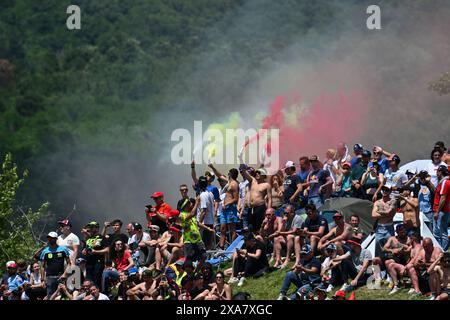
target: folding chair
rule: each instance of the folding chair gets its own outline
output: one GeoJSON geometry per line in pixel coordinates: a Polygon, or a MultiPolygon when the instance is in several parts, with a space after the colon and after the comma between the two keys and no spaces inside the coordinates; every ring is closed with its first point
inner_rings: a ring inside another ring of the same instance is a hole
{"type": "Polygon", "coordinates": [[[233,253],[237,250],[235,249],[239,249],[243,246],[244,242],[244,236],[240,235],[238,235],[234,241],[230,244],[226,250],[211,250],[207,251],[207,254],[209,258],[207,261],[208,262],[213,266],[219,266],[223,263],[228,261],[231,260],[233,253]]]}

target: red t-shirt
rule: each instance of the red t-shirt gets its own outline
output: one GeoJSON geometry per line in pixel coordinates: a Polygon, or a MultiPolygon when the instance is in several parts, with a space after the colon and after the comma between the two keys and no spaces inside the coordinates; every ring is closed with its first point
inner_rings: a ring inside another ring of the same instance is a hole
{"type": "Polygon", "coordinates": [[[129,250],[125,250],[124,253],[124,254],[121,258],[117,257],[118,258],[114,259],[114,264],[116,268],[119,272],[124,270],[129,264],[129,262],[128,260],[131,256],[131,254],[129,250]]]}
{"type": "Polygon", "coordinates": [[[438,208],[441,196],[446,195],[447,196],[442,211],[448,213],[446,212],[450,212],[450,180],[446,179],[440,183],[439,184],[435,194],[434,200],[433,211],[436,212],[438,208]]]}

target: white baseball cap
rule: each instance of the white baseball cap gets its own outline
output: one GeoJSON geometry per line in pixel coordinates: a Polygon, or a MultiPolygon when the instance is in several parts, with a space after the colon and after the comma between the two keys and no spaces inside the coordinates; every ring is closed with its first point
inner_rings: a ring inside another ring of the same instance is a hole
{"type": "Polygon", "coordinates": [[[48,233],[47,238],[58,238],[58,234],[57,233],[53,231],[53,232],[48,233]]]}
{"type": "Polygon", "coordinates": [[[295,163],[292,161],[287,161],[285,167],[286,168],[295,167],[295,163]]]}
{"type": "Polygon", "coordinates": [[[6,264],[6,268],[17,268],[17,265],[15,261],[8,261],[6,264]]]}

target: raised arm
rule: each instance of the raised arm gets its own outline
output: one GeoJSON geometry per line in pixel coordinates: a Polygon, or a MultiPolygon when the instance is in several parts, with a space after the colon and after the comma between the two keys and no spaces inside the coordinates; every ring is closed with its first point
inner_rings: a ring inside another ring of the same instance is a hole
{"type": "Polygon", "coordinates": [[[198,183],[198,181],[195,169],[195,161],[193,160],[191,164],[191,176],[194,183],[196,186],[198,183]]]}

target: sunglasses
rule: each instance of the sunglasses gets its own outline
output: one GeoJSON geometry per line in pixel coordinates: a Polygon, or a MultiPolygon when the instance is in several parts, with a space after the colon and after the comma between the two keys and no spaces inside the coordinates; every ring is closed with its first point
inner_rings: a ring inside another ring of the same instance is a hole
{"type": "Polygon", "coordinates": [[[187,192],[189,190],[187,189],[180,189],[181,192],[187,192]]]}
{"type": "Polygon", "coordinates": [[[223,277],[221,276],[216,276],[216,279],[223,279],[223,277]]]}
{"type": "Polygon", "coordinates": [[[338,216],[337,217],[333,217],[334,220],[339,220],[343,218],[339,216],[338,216]]]}

